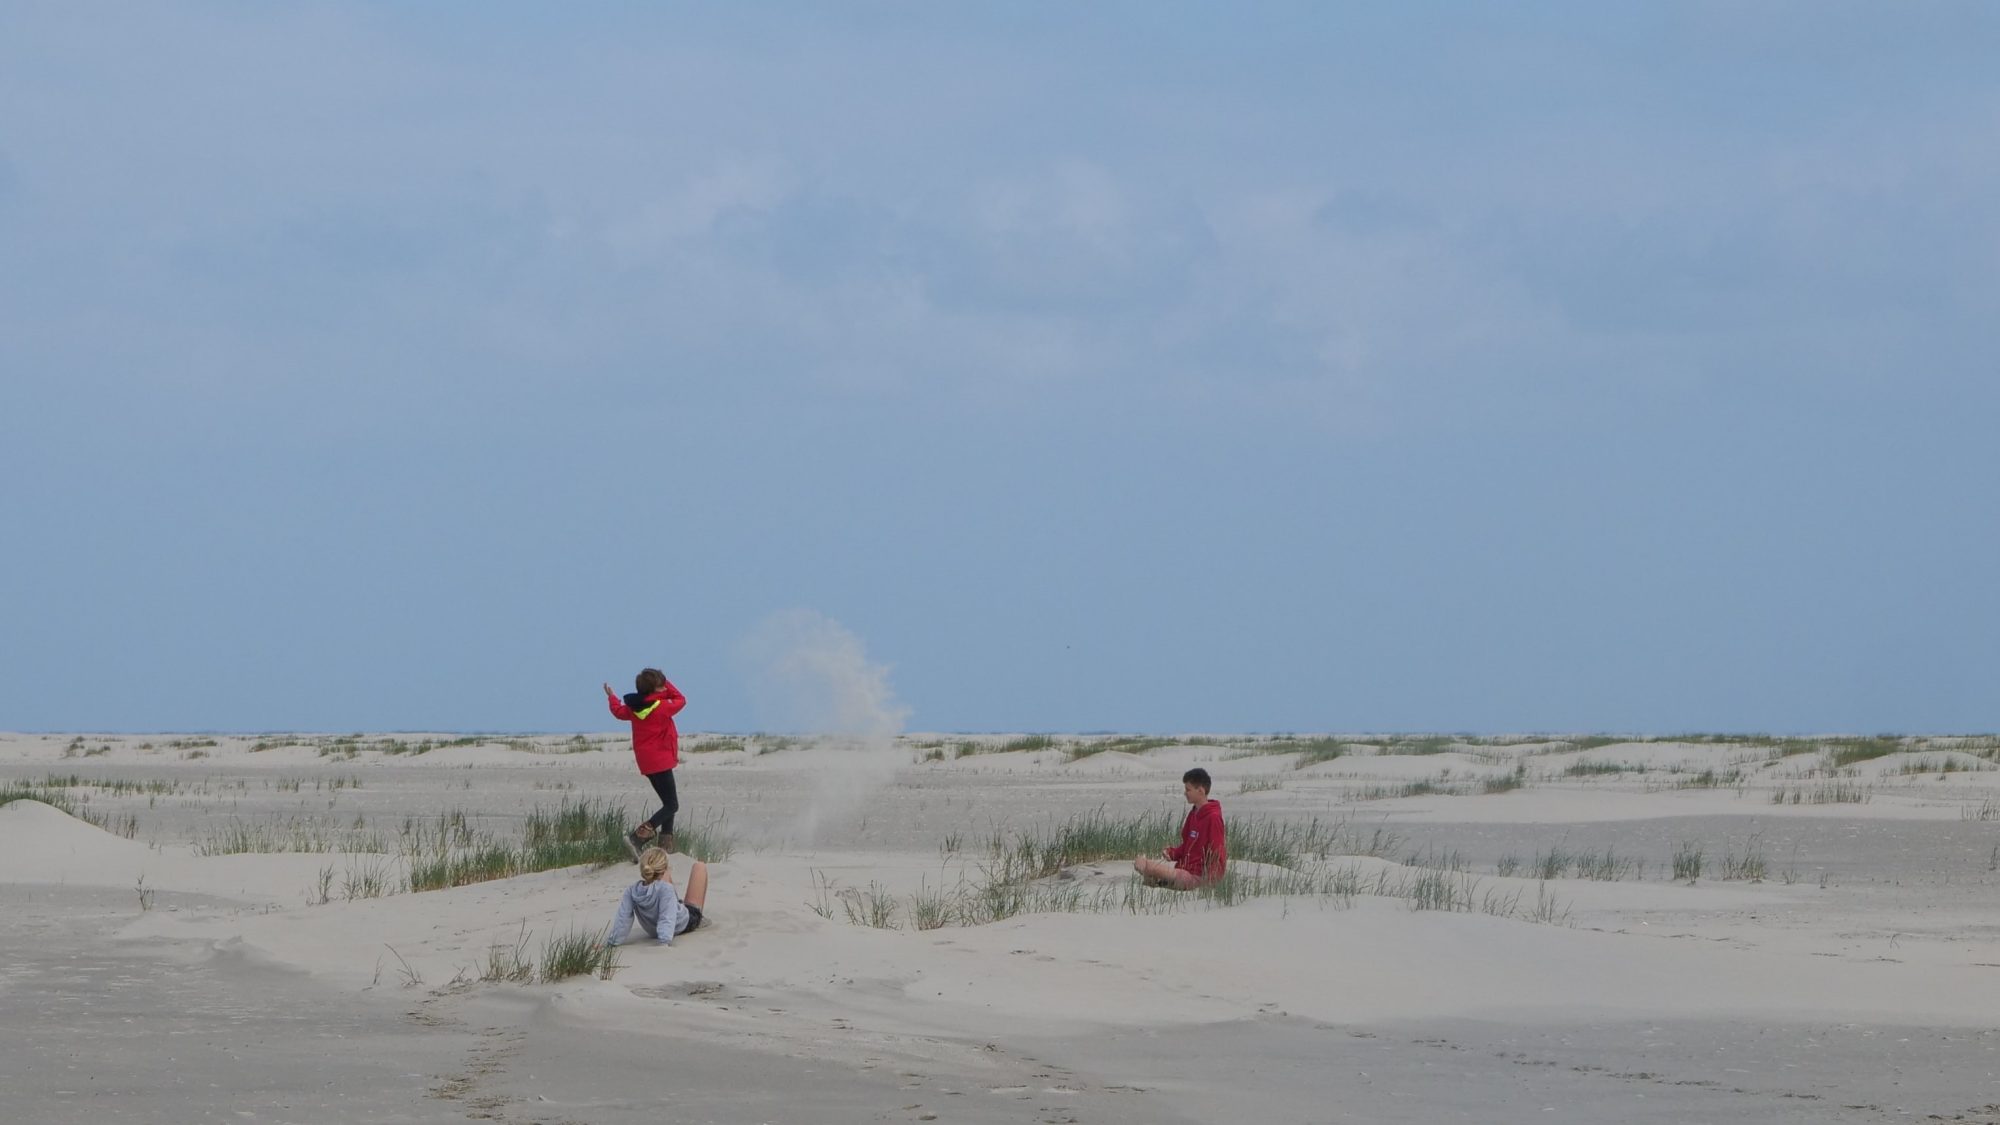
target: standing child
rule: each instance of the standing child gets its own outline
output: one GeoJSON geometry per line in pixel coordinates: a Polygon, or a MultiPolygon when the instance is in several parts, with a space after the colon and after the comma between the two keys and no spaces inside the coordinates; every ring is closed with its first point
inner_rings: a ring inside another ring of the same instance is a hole
{"type": "Polygon", "coordinates": [[[604,944],[617,947],[624,941],[635,919],[644,932],[663,945],[671,945],[675,935],[696,930],[702,923],[708,878],[705,863],[694,861],[691,866],[685,894],[679,893],[672,880],[668,854],[657,846],[643,851],[640,860],[640,881],[626,888],[604,944]]]}
{"type": "Polygon", "coordinates": [[[1219,802],[1209,797],[1212,781],[1206,770],[1197,767],[1187,771],[1183,776],[1184,796],[1191,807],[1182,825],[1180,845],[1162,848],[1163,859],[1135,858],[1135,870],[1149,883],[1185,890],[1220,879],[1225,871],[1227,859],[1226,832],[1219,802]]]}
{"type": "Polygon", "coordinates": [[[674,774],[678,759],[678,731],[673,717],[686,705],[685,697],[655,668],[645,668],[635,678],[636,691],[620,699],[607,682],[603,686],[611,713],[618,719],[631,722],[633,750],[639,770],[652,785],[662,804],[658,812],[629,833],[635,854],[644,845],[656,842],[669,851],[673,848],[674,819],[679,807],[674,774]]]}

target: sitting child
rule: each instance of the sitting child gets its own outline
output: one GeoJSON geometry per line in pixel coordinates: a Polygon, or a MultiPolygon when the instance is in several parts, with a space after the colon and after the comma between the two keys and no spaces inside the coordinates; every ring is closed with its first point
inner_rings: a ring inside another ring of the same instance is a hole
{"type": "Polygon", "coordinates": [[[1182,826],[1180,845],[1162,848],[1163,859],[1140,857],[1134,861],[1135,870],[1149,883],[1185,890],[1220,879],[1224,874],[1227,859],[1226,832],[1219,802],[1208,798],[1212,783],[1209,773],[1200,768],[1192,768],[1183,775],[1184,797],[1191,806],[1182,826]]]}
{"type": "Polygon", "coordinates": [[[623,943],[635,918],[643,931],[663,945],[671,945],[675,935],[695,930],[701,925],[708,879],[705,863],[693,860],[685,893],[679,893],[672,880],[668,853],[659,847],[649,847],[640,856],[640,881],[625,889],[610,931],[605,940],[606,946],[617,946],[623,943]]]}

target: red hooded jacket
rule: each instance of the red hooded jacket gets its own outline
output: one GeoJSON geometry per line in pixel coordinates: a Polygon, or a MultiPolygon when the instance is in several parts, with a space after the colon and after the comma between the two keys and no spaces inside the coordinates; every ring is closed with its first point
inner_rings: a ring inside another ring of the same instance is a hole
{"type": "Polygon", "coordinates": [[[1211,798],[1189,810],[1181,829],[1181,844],[1168,850],[1168,857],[1175,861],[1177,869],[1188,872],[1205,882],[1219,878],[1224,874],[1227,860],[1226,831],[1219,802],[1211,798]]]}
{"type": "Polygon", "coordinates": [[[611,712],[616,718],[632,723],[633,750],[640,772],[647,775],[674,769],[678,761],[678,733],[673,717],[686,705],[685,697],[668,681],[658,690],[635,702],[636,708],[617,698],[607,697],[611,712]]]}

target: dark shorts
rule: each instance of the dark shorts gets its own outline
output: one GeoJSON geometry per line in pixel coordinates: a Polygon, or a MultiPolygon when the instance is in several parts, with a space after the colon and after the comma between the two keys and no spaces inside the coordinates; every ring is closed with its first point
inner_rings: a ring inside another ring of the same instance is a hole
{"type": "Polygon", "coordinates": [[[703,913],[701,908],[692,904],[684,903],[689,915],[687,927],[681,933],[689,933],[698,929],[703,921],[703,913]]]}

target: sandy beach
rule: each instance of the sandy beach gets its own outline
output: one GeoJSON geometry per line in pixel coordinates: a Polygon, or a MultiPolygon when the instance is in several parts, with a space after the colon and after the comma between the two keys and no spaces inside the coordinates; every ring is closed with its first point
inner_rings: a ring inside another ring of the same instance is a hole
{"type": "Polygon", "coordinates": [[[546,980],[538,962],[552,939],[603,929],[632,867],[586,863],[413,892],[426,826],[457,823],[456,846],[518,840],[536,812],[584,802],[640,814],[644,790],[622,736],[11,735],[0,739],[0,1005],[0,1120],[510,1122],[1484,1122],[2000,1120],[2000,751],[1993,740],[1118,737],[906,736],[866,747],[740,736],[691,736],[681,773],[683,839],[712,858],[709,924],[670,947],[627,945],[611,973],[546,980]],[[1181,772],[1196,764],[1211,772],[1236,842],[1230,893],[1176,896],[1135,887],[1128,857],[1089,856],[1019,868],[1023,846],[1178,817],[1181,772]]]}

